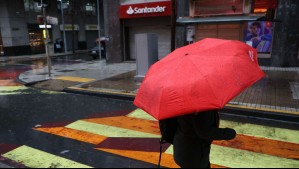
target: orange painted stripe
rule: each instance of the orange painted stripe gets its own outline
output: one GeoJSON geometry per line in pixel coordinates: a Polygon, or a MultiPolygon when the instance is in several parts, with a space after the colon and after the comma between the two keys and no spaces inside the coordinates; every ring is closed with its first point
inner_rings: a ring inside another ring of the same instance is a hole
{"type": "Polygon", "coordinates": [[[69,138],[80,141],[96,145],[104,141],[107,137],[102,136],[86,132],[76,130],[62,127],[55,127],[53,128],[34,128],[35,130],[44,132],[60,136],[67,138],[69,138]]]}
{"type": "Polygon", "coordinates": [[[154,121],[129,117],[123,116],[119,116],[121,117],[114,117],[102,118],[88,119],[84,119],[84,121],[100,124],[104,125],[117,127],[132,130],[147,133],[158,135],[160,135],[160,130],[158,126],[158,122],[154,121]]]}
{"type": "MultiPolygon", "coordinates": [[[[153,152],[132,151],[124,150],[106,149],[98,149],[97,147],[98,150],[114,154],[130,158],[141,161],[146,162],[153,164],[158,164],[159,158],[159,153],[153,152]]],[[[175,163],[172,155],[166,154],[162,154],[161,166],[172,168],[179,168],[179,166],[175,163]]]]}
{"type": "MultiPolygon", "coordinates": [[[[159,153],[151,152],[132,151],[124,150],[106,149],[97,148],[97,150],[98,150],[114,154],[137,160],[150,163],[152,164],[156,164],[157,166],[159,159],[159,153]]],[[[173,155],[163,153],[162,156],[161,162],[161,166],[171,168],[180,168],[175,162],[173,158],[173,155]]],[[[222,166],[212,164],[211,167],[214,168],[227,168],[222,166]]]]}
{"type": "Polygon", "coordinates": [[[299,159],[299,144],[285,142],[273,140],[262,138],[244,135],[238,135],[234,140],[226,141],[214,141],[213,144],[221,146],[229,147],[259,153],[285,158],[294,159],[299,159]]]}
{"type": "Polygon", "coordinates": [[[13,80],[0,80],[0,86],[20,86],[22,85],[18,83],[13,80]]]}

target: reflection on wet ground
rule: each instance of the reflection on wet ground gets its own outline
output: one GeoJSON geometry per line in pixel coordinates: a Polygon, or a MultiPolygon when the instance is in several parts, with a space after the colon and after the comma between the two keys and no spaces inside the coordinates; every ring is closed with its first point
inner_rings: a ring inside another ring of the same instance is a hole
{"type": "Polygon", "coordinates": [[[4,64],[0,64],[0,86],[17,86],[20,84],[16,82],[17,77],[18,77],[21,73],[31,69],[31,67],[30,66],[22,65],[14,65],[4,64]]]}

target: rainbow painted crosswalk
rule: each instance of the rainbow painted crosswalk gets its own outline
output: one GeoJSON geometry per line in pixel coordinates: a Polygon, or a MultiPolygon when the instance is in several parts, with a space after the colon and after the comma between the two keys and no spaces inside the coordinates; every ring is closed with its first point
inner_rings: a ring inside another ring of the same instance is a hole
{"type": "MultiPolygon", "coordinates": [[[[160,135],[157,121],[141,110],[138,109],[126,115],[114,116],[109,117],[105,116],[96,118],[80,119],[62,126],[39,126],[33,130],[79,141],[94,145],[94,149],[105,152],[132,159],[154,164],[158,164],[159,152],[159,139],[160,135]]],[[[252,124],[227,121],[221,121],[221,127],[232,127],[237,131],[238,135],[236,139],[229,141],[214,141],[211,152],[211,160],[213,168],[295,168],[299,167],[299,131],[263,126],[252,124]]],[[[82,164],[44,152],[26,146],[22,146],[5,153],[3,157],[20,163],[29,167],[58,167],[75,168],[80,167],[85,168],[97,166],[89,166],[82,164]]],[[[173,155],[172,146],[166,146],[163,150],[162,162],[161,165],[165,167],[178,167],[173,160],[172,153],[173,155]]]]}

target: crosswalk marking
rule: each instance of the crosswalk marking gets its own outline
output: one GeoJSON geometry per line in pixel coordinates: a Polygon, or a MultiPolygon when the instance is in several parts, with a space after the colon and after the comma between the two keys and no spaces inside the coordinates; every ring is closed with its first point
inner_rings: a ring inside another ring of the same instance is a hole
{"type": "Polygon", "coordinates": [[[83,131],[76,130],[68,128],[62,127],[55,127],[51,128],[35,128],[35,130],[41,131],[43,132],[52,134],[67,138],[69,138],[80,141],[96,145],[97,144],[98,144],[105,140],[107,137],[83,131]]]}
{"type": "Polygon", "coordinates": [[[82,164],[78,163],[74,161],[70,160],[57,156],[26,146],[22,146],[9,152],[1,156],[20,163],[26,166],[26,167],[35,168],[92,168],[92,167],[82,164]]]}
{"type": "MultiPolygon", "coordinates": [[[[236,149],[240,149],[249,151],[254,152],[261,153],[274,156],[285,158],[293,158],[295,159],[299,154],[299,144],[290,143],[262,138],[250,136],[242,135],[237,135],[237,136],[234,140],[226,141],[215,141],[213,142],[215,145],[234,148],[236,149]]],[[[299,157],[296,158],[299,159],[299,157]]]]}
{"type": "Polygon", "coordinates": [[[93,123],[80,120],[66,126],[68,128],[84,131],[108,137],[127,137],[146,138],[158,138],[161,136],[153,134],[152,134],[136,131],[126,129],[110,126],[98,124],[93,123]]]}
{"type": "Polygon", "coordinates": [[[242,123],[230,121],[222,120],[220,124],[221,124],[220,127],[227,127],[232,128],[236,130],[238,134],[240,134],[257,137],[270,139],[279,141],[288,142],[299,144],[299,131],[295,130],[285,129],[259,125],[247,123],[242,123]]]}
{"type": "MultiPolygon", "coordinates": [[[[230,167],[234,168],[253,167],[257,168],[262,167],[279,167],[284,168],[288,167],[293,168],[299,166],[299,160],[297,160],[299,156],[299,131],[265,126],[246,123],[243,123],[221,120],[221,128],[228,127],[233,128],[237,131],[238,135],[234,140],[228,141],[214,141],[212,146],[211,155],[211,162],[213,163],[212,167],[230,167]]],[[[121,150],[115,147],[99,148],[98,146],[107,138],[113,139],[113,137],[122,138],[160,138],[159,130],[157,121],[140,109],[138,109],[125,116],[95,118],[80,120],[64,127],[67,130],[62,130],[62,133],[56,132],[57,135],[65,135],[65,137],[71,138],[87,142],[90,142],[87,137],[80,138],[80,135],[91,134],[96,138],[97,136],[101,137],[100,142],[95,142],[91,144],[97,145],[96,149],[110,153],[134,159],[157,164],[156,156],[158,156],[159,152],[148,152],[131,150],[130,148],[121,150]],[[73,133],[79,132],[80,134],[68,134],[69,130],[73,133]]],[[[172,156],[173,152],[173,148],[171,145],[163,154],[163,166],[168,167],[175,166],[172,156]]],[[[151,144],[157,144],[159,147],[158,143],[154,142],[151,144]]]]}
{"type": "Polygon", "coordinates": [[[29,89],[28,88],[24,86],[1,86],[0,89],[0,95],[11,95],[24,94],[25,90],[29,89]]]}
{"type": "Polygon", "coordinates": [[[116,127],[126,129],[147,133],[151,134],[160,135],[160,131],[158,127],[157,128],[158,124],[156,121],[151,121],[142,119],[134,118],[124,116],[121,116],[117,117],[100,118],[90,119],[85,119],[84,121],[90,122],[93,123],[116,127]]]}
{"type": "Polygon", "coordinates": [[[290,159],[283,158],[257,153],[246,151],[244,150],[231,148],[214,145],[212,145],[210,158],[212,163],[224,166],[231,168],[297,168],[299,165],[299,161],[290,159]]]}

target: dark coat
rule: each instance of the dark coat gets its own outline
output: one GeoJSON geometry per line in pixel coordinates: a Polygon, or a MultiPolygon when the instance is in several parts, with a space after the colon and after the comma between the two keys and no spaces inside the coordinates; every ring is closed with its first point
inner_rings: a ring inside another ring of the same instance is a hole
{"type": "Polygon", "coordinates": [[[232,129],[224,128],[226,129],[219,129],[219,118],[218,111],[208,111],[189,115],[182,116],[178,117],[178,128],[174,140],[174,158],[176,162],[180,167],[185,168],[210,168],[210,161],[209,159],[211,144],[213,140],[230,140],[236,137],[236,132],[232,129]]]}

